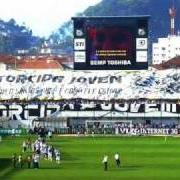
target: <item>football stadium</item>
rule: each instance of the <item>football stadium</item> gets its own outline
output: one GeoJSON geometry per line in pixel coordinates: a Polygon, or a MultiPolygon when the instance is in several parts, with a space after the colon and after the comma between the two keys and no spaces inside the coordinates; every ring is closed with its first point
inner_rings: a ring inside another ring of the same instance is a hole
{"type": "Polygon", "coordinates": [[[6,58],[15,62],[16,68],[9,70],[5,69],[0,71],[0,178],[9,180],[34,179],[93,180],[117,180],[122,179],[153,180],[180,179],[179,169],[180,165],[180,141],[179,137],[180,131],[180,80],[179,57],[175,57],[165,63],[148,66],[148,26],[149,16],[136,16],[134,17],[76,17],[72,18],[74,22],[74,69],[69,68],[62,63],[62,57],[49,56],[25,57],[21,58],[4,56],[0,57],[1,63],[6,58]]]}

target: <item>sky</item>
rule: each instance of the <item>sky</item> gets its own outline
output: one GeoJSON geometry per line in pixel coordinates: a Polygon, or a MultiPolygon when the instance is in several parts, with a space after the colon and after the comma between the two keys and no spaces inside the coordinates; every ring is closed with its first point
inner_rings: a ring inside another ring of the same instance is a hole
{"type": "Polygon", "coordinates": [[[75,16],[77,12],[82,12],[88,7],[96,4],[100,2],[102,0],[1,0],[0,11],[0,19],[7,21],[12,18],[14,18],[18,24],[22,25],[23,23],[32,30],[34,35],[38,35],[42,37],[46,37],[52,33],[52,32],[57,30],[60,26],[62,24],[68,20],[73,16],[75,16]]]}

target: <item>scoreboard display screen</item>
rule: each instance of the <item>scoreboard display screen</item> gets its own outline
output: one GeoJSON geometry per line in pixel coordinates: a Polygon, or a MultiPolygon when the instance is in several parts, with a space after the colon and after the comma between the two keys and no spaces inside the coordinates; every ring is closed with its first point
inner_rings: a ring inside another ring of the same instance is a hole
{"type": "Polygon", "coordinates": [[[149,16],[139,16],[137,17],[73,17],[74,25],[74,69],[77,70],[133,70],[148,69],[148,24],[149,16]]]}

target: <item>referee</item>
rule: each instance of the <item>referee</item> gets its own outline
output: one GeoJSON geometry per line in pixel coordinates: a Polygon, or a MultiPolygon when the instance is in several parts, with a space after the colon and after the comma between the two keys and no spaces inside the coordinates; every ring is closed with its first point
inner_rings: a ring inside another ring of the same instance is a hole
{"type": "Polygon", "coordinates": [[[117,152],[114,156],[116,163],[117,167],[120,167],[120,157],[118,153],[117,152]]]}

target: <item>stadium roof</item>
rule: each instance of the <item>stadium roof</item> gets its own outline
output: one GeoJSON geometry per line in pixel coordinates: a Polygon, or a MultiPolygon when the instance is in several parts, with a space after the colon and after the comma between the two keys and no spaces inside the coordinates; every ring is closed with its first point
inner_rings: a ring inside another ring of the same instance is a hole
{"type": "Polygon", "coordinates": [[[17,68],[20,69],[63,69],[63,67],[57,60],[51,59],[27,59],[22,61],[21,61],[17,63],[17,68]]]}
{"type": "Polygon", "coordinates": [[[67,57],[49,56],[20,56],[20,57],[5,55],[0,55],[0,63],[5,63],[3,64],[11,65],[18,69],[63,69],[63,65],[68,65],[72,63],[72,59],[71,57],[67,57]]]}
{"type": "Polygon", "coordinates": [[[14,64],[16,60],[16,57],[15,56],[5,55],[0,55],[0,63],[10,64],[14,64]]]}
{"type": "Polygon", "coordinates": [[[177,69],[175,68],[180,68],[180,56],[178,56],[168,61],[158,65],[153,65],[154,68],[161,70],[174,68],[177,69]]]}

